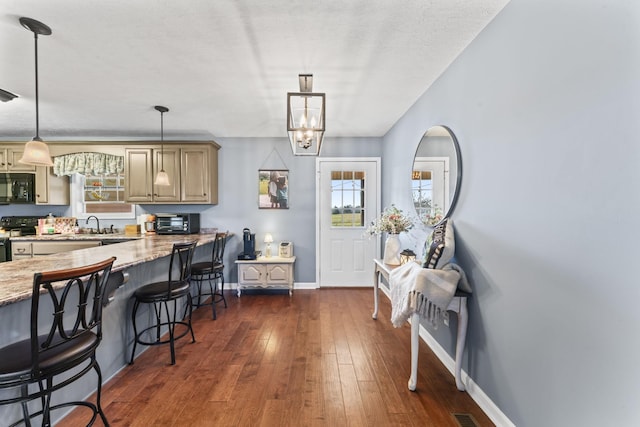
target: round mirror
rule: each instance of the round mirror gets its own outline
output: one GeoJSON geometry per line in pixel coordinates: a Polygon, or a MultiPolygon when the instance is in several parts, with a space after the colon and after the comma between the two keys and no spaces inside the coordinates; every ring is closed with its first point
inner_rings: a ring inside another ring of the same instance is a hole
{"type": "Polygon", "coordinates": [[[439,223],[442,219],[451,215],[457,201],[462,175],[462,166],[459,146],[456,138],[452,131],[445,126],[438,125],[428,129],[419,143],[414,160],[411,179],[412,200],[418,217],[425,225],[432,227],[439,223]]]}

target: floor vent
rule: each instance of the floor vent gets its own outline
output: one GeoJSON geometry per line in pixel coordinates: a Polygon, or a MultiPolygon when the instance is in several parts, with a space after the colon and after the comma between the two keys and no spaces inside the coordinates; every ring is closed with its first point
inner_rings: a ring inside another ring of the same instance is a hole
{"type": "Polygon", "coordinates": [[[452,414],[455,419],[460,427],[478,427],[478,425],[475,420],[471,414],[454,413],[452,414]]]}

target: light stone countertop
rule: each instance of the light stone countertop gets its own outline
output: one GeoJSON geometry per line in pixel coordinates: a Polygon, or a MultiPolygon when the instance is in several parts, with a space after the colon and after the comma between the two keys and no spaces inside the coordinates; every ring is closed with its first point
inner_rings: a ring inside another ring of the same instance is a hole
{"type": "MultiPolygon", "coordinates": [[[[171,254],[173,243],[186,242],[197,240],[199,246],[214,241],[216,234],[174,235],[157,235],[134,239],[128,242],[66,252],[45,256],[0,263],[0,307],[30,298],[32,293],[33,277],[36,272],[58,270],[84,266],[102,261],[112,256],[116,256],[112,271],[118,271],[171,254]]],[[[69,237],[78,236],[91,236],[95,239],[104,240],[106,236],[118,236],[116,235],[76,235],[66,236],[58,235],[48,236],[26,236],[11,238],[11,240],[70,240],[69,237]]],[[[119,238],[125,237],[121,234],[119,238]]]]}

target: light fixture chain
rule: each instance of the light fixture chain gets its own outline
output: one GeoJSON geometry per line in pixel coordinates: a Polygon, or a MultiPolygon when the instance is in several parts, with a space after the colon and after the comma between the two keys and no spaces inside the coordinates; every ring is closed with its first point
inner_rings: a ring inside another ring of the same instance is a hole
{"type": "Polygon", "coordinates": [[[35,93],[36,115],[36,133],[35,140],[40,141],[39,132],[39,87],[38,68],[39,70],[38,61],[38,36],[37,32],[34,32],[35,57],[35,93]]]}

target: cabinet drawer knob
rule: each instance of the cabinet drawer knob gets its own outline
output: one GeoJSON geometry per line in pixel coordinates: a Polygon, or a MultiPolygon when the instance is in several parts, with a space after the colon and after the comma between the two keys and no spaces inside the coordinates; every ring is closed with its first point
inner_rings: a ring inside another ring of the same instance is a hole
{"type": "Polygon", "coordinates": [[[16,252],[23,253],[25,252],[25,248],[18,248],[17,247],[16,252]]]}

